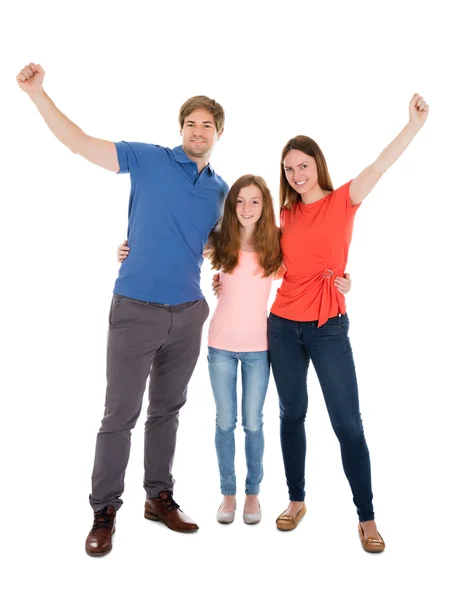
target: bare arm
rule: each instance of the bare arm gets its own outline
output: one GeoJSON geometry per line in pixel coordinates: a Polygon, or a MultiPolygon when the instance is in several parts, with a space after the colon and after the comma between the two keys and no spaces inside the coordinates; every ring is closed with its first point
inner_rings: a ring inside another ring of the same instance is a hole
{"type": "Polygon", "coordinates": [[[429,107],[420,95],[416,94],[412,98],[409,105],[409,122],[392,142],[384,149],[375,162],[370,165],[359,174],[352,182],[350,186],[350,199],[353,206],[362,202],[366,196],[370,193],[386,170],[393,165],[396,161],[404,152],[426,121],[429,111],[429,107]]]}
{"type": "Polygon", "coordinates": [[[27,93],[32,100],[48,126],[57,139],[73,152],[82,156],[96,165],[117,173],[119,169],[119,165],[115,143],[89,136],[59,110],[43,89],[44,71],[41,66],[31,63],[19,72],[17,79],[20,88],[27,93]]]}
{"type": "Polygon", "coordinates": [[[203,253],[203,257],[207,259],[209,258],[213,249],[213,247],[208,241],[207,243],[204,247],[203,253]]]}
{"type": "Polygon", "coordinates": [[[274,280],[278,280],[282,279],[286,272],[286,268],[285,268],[284,264],[282,264],[274,275],[274,280]]]}

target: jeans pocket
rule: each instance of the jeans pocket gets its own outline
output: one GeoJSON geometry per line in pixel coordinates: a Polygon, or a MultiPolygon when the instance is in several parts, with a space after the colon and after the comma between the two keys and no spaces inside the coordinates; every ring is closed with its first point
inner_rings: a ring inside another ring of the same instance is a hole
{"type": "Polygon", "coordinates": [[[210,313],[210,309],[208,303],[204,297],[203,301],[204,308],[204,312],[205,316],[203,321],[204,323],[207,319],[210,313]]]}
{"type": "Polygon", "coordinates": [[[232,362],[233,360],[237,360],[236,353],[219,349],[209,346],[207,346],[207,358],[209,363],[219,363],[232,362]]]}
{"type": "Polygon", "coordinates": [[[350,323],[349,320],[347,313],[340,315],[340,322],[339,320],[341,330],[346,334],[348,334],[349,326],[350,323]]]}
{"type": "Polygon", "coordinates": [[[109,325],[112,326],[116,323],[115,322],[116,318],[119,312],[119,309],[121,305],[123,297],[117,294],[114,294],[112,300],[109,315],[109,325]]]}
{"type": "Polygon", "coordinates": [[[323,333],[327,333],[331,335],[339,334],[344,331],[344,325],[343,320],[344,314],[339,316],[331,317],[322,325],[318,328],[318,321],[311,322],[311,325],[315,328],[322,331],[323,333]]]}

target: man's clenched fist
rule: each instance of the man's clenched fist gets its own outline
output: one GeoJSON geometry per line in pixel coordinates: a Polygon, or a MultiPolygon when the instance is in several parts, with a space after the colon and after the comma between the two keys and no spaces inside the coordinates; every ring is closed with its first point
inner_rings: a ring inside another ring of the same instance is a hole
{"type": "Polygon", "coordinates": [[[31,95],[41,90],[45,74],[44,69],[38,64],[30,63],[21,70],[17,76],[17,81],[20,88],[27,93],[31,95]]]}

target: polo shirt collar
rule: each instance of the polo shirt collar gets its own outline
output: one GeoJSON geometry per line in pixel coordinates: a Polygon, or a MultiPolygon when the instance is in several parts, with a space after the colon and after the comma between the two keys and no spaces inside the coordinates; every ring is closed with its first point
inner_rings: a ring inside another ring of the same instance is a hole
{"type": "MultiPolygon", "coordinates": [[[[183,149],[181,145],[176,147],[172,150],[172,152],[176,161],[180,163],[194,163],[187,155],[183,149]]],[[[209,172],[212,176],[214,175],[214,171],[209,162],[207,166],[209,171],[209,172]]]]}

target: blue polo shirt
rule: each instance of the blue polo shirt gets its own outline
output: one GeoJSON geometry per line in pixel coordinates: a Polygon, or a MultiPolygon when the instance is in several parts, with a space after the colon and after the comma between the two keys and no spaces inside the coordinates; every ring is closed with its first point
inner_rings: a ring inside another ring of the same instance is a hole
{"type": "Polygon", "coordinates": [[[121,265],[114,289],[115,293],[135,299],[164,304],[175,305],[203,298],[200,282],[203,249],[209,234],[221,215],[223,201],[228,190],[227,185],[208,164],[199,174],[197,164],[188,158],[181,146],[171,149],[152,144],[123,142],[115,143],[120,167],[119,173],[129,173],[131,178],[131,189],[128,213],[128,244],[131,252],[121,265]]]}

